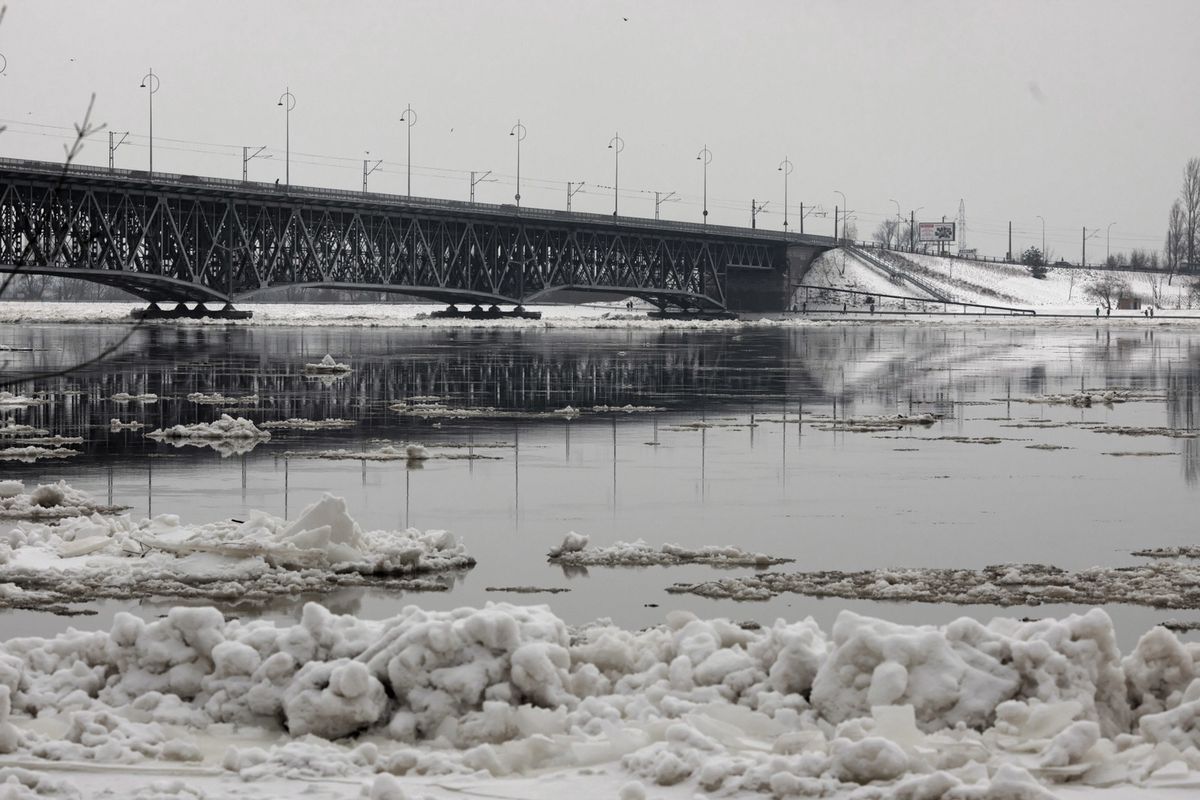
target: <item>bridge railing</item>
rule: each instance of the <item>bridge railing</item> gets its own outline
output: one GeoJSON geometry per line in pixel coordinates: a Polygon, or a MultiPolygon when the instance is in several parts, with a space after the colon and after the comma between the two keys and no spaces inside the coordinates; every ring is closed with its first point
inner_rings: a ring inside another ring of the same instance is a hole
{"type": "Polygon", "coordinates": [[[396,205],[461,213],[484,213],[542,221],[586,223],[601,225],[617,224],[651,230],[668,230],[722,237],[801,244],[834,245],[832,237],[804,235],[759,229],[590,213],[556,210],[506,204],[485,203],[303,186],[287,186],[271,183],[201,176],[100,167],[72,163],[65,170],[63,164],[0,157],[0,167],[11,167],[19,171],[50,175],[69,175],[152,183],[190,188],[205,188],[257,193],[273,197],[326,199],[362,204],[396,205]]]}

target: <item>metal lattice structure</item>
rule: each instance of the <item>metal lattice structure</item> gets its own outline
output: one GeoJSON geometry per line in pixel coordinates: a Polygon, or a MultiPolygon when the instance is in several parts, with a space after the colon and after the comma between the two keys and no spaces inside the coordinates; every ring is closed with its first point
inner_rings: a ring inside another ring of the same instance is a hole
{"type": "Polygon", "coordinates": [[[799,249],[814,254],[833,245],[826,238],[651,220],[222,180],[7,160],[0,160],[0,271],[76,277],[120,287],[147,299],[236,302],[280,285],[388,291],[454,303],[522,304],[566,290],[643,297],[662,307],[721,308],[728,306],[740,280],[776,276],[783,290],[791,256],[799,249]]]}

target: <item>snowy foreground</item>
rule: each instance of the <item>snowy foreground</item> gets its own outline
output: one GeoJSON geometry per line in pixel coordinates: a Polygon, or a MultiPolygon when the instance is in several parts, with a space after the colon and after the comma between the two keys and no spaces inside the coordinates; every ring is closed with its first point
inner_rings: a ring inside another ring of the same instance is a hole
{"type": "Polygon", "coordinates": [[[298,625],[224,619],[216,609],[178,607],[154,622],[119,613],[110,630],[11,640],[0,645],[0,782],[0,796],[72,798],[106,787],[119,797],[447,797],[463,793],[494,797],[654,797],[731,796],[897,798],[1185,797],[1200,787],[1200,649],[1157,627],[1122,657],[1108,616],[1099,610],[1061,620],[958,620],[943,627],[907,627],[843,612],[830,633],[808,620],[758,627],[671,611],[660,626],[634,632],[599,623],[572,630],[547,607],[498,604],[435,613],[409,605],[388,621],[361,620],[308,604],[298,625]]]}
{"type": "MultiPolygon", "coordinates": [[[[407,605],[386,621],[340,616],[310,602],[295,625],[225,617],[213,607],[176,607],[155,621],[118,613],[108,631],[76,631],[0,642],[0,798],[205,798],[238,797],[395,798],[473,794],[489,797],[689,798],[695,796],[1035,800],[1053,797],[1186,797],[1200,788],[1200,643],[1186,643],[1161,626],[1145,633],[1131,653],[1121,654],[1111,619],[1100,609],[1058,620],[960,619],[941,627],[900,625],[843,611],[829,632],[810,619],[763,626],[672,611],[655,627],[632,632],[602,621],[571,628],[548,607],[498,604],[440,612],[407,605]]],[[[138,522],[99,507],[64,483],[35,488],[3,482],[0,503],[15,527],[0,539],[0,603],[46,610],[68,600],[153,595],[246,599],[372,580],[421,580],[420,575],[466,569],[475,563],[446,532],[362,532],[339,499],[327,496],[290,522],[256,512],[250,519],[188,526],[169,514],[138,522]]],[[[599,549],[572,533],[549,556],[608,564],[773,563],[784,560],[723,546],[689,550],[636,543],[599,549]]]]}

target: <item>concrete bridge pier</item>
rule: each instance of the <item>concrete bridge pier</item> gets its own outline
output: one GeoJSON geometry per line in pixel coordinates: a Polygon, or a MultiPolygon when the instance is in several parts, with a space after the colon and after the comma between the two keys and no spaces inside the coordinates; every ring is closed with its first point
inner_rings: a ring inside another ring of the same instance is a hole
{"type": "Polygon", "coordinates": [[[803,279],[817,257],[831,248],[808,244],[791,244],[785,246],[785,257],[776,260],[777,267],[728,264],[728,278],[726,284],[727,306],[731,311],[774,312],[789,310],[794,289],[803,279]]]}

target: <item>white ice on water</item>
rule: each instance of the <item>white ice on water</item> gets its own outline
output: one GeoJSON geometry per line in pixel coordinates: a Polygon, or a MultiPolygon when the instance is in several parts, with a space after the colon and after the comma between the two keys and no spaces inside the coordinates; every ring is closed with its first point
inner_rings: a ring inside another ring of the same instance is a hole
{"type": "Polygon", "coordinates": [[[305,363],[304,370],[309,373],[341,374],[350,372],[353,369],[347,364],[337,362],[330,354],[326,354],[319,363],[305,363]]]}
{"type": "Polygon", "coordinates": [[[618,542],[610,546],[598,547],[589,545],[589,537],[570,531],[560,545],[552,547],[547,555],[550,561],[567,566],[670,566],[688,564],[703,564],[720,567],[752,567],[761,568],[790,562],[795,560],[751,552],[735,546],[706,546],[692,548],[670,543],[655,547],[640,539],[634,542],[618,542]]]}
{"type": "MultiPolygon", "coordinates": [[[[56,524],[24,521],[0,537],[0,581],[23,589],[53,594],[58,602],[79,602],[101,597],[166,595],[256,600],[282,593],[317,591],[373,581],[408,581],[407,588],[444,588],[435,582],[421,580],[426,576],[468,569],[475,563],[464,547],[451,533],[438,530],[364,531],[350,515],[344,500],[328,495],[308,507],[292,522],[263,512],[252,512],[246,521],[233,520],[188,526],[172,514],[137,520],[127,516],[84,515],[88,506],[78,506],[75,515],[67,515],[68,502],[82,500],[62,483],[0,498],[0,514],[11,504],[13,517],[35,519],[63,509],[56,524]]],[[[0,492],[13,492],[20,488],[0,483],[0,492]]]]}

